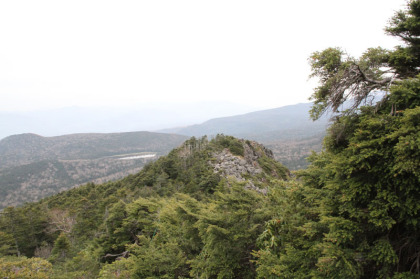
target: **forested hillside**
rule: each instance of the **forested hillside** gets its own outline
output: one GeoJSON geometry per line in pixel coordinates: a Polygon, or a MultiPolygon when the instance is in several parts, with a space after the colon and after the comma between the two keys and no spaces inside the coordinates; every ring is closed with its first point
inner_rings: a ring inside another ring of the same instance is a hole
{"type": "MultiPolygon", "coordinates": [[[[100,185],[88,184],[20,208],[9,207],[3,210],[0,220],[0,254],[44,258],[53,264],[53,269],[46,261],[38,260],[45,265],[45,273],[54,278],[114,278],[118,274],[124,278],[168,277],[213,276],[220,274],[230,275],[237,274],[242,278],[252,278],[255,274],[255,265],[252,261],[257,238],[264,230],[263,224],[272,217],[269,185],[274,181],[288,180],[289,171],[273,159],[271,152],[257,143],[219,135],[210,142],[205,138],[188,140],[179,148],[145,167],[141,172],[121,180],[100,185]]],[[[0,260],[0,270],[5,271],[17,264],[15,259],[6,257],[0,260]]]]}
{"type": "Polygon", "coordinates": [[[130,133],[100,134],[77,134],[54,137],[44,137],[33,134],[25,134],[10,136],[0,141],[0,209],[9,206],[21,205],[25,202],[36,201],[40,199],[88,182],[103,183],[110,180],[115,180],[137,172],[147,163],[162,155],[166,154],[173,148],[180,145],[188,137],[177,135],[143,132],[134,132],[130,133]]]}
{"type": "Polygon", "coordinates": [[[147,132],[131,132],[128,133],[88,134],[75,134],[53,137],[44,137],[33,134],[25,134],[10,136],[0,141],[0,164],[1,168],[13,167],[40,161],[53,160],[69,160],[92,159],[142,152],[154,152],[167,153],[175,147],[187,139],[187,137],[171,134],[167,134],[147,132]]]}
{"type": "Polygon", "coordinates": [[[337,115],[324,140],[322,152],[312,154],[308,169],[292,173],[272,158],[272,153],[258,143],[221,135],[210,141],[205,138],[193,138],[136,174],[119,181],[99,185],[89,184],[19,208],[5,208],[0,217],[0,274],[6,278],[376,278],[408,279],[420,278],[420,0],[411,0],[404,11],[397,12],[386,28],[387,33],[402,39],[403,44],[392,50],[377,48],[368,49],[360,58],[351,57],[339,48],[331,48],[311,54],[312,77],[319,78],[320,83],[313,94],[312,118],[316,119],[330,110],[337,115]],[[387,91],[381,102],[372,103],[368,101],[377,90],[387,91]],[[354,102],[348,109],[341,112],[341,104],[347,100],[354,102]]]}

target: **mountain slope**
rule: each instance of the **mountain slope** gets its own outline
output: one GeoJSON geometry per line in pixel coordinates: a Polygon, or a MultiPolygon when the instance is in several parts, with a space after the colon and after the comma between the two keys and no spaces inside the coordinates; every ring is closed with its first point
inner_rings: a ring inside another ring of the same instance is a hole
{"type": "Polygon", "coordinates": [[[308,164],[305,157],[309,156],[312,150],[321,151],[322,141],[329,121],[327,116],[323,117],[317,121],[313,122],[309,117],[309,111],[312,105],[311,103],[302,103],[300,104],[286,106],[268,110],[258,111],[241,115],[212,119],[201,124],[185,127],[162,130],[162,132],[170,132],[190,136],[215,135],[221,133],[256,141],[261,142],[273,151],[274,157],[287,167],[293,170],[305,168],[308,164]]]}
{"type": "Polygon", "coordinates": [[[0,141],[0,168],[10,167],[43,160],[53,160],[96,159],[109,156],[149,151],[147,152],[167,153],[174,147],[183,142],[187,137],[183,136],[158,133],[144,132],[132,132],[128,133],[92,134],[75,134],[53,137],[44,137],[33,134],[25,134],[10,136],[0,141]]]}
{"type": "Polygon", "coordinates": [[[306,137],[316,134],[325,130],[327,123],[327,118],[323,118],[317,122],[313,122],[309,117],[309,111],[312,103],[302,103],[273,109],[254,112],[235,116],[212,119],[201,124],[180,128],[161,130],[164,132],[169,132],[191,136],[215,135],[220,133],[243,137],[252,137],[256,139],[265,137],[265,141],[275,140],[279,137],[287,138],[306,137]]]}
{"type": "Polygon", "coordinates": [[[1,257],[8,255],[36,256],[46,259],[53,265],[50,278],[115,278],[114,274],[123,275],[127,278],[188,278],[205,277],[206,272],[212,278],[230,271],[242,278],[248,278],[255,275],[255,265],[252,260],[252,254],[257,247],[254,242],[264,229],[263,223],[271,218],[271,196],[267,194],[272,181],[279,183],[289,178],[288,170],[273,159],[271,152],[258,143],[220,135],[209,141],[205,138],[192,138],[168,154],[149,164],[139,172],[120,180],[98,185],[90,183],[17,208],[8,207],[0,215],[0,268],[5,265],[1,257]]]}
{"type": "Polygon", "coordinates": [[[78,185],[89,182],[101,183],[110,180],[114,180],[139,171],[145,163],[167,153],[173,148],[180,145],[187,137],[178,135],[163,134],[146,132],[133,132],[131,133],[99,134],[77,134],[54,137],[43,137],[33,134],[26,134],[11,136],[0,141],[0,208],[11,205],[17,205],[30,201],[35,201],[41,198],[78,185]]]}

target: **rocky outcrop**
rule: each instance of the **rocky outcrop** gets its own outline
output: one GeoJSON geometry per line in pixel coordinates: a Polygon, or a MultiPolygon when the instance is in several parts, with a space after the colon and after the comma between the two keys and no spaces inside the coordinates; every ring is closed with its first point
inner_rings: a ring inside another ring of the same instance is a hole
{"type": "Polygon", "coordinates": [[[246,174],[253,176],[261,173],[262,171],[261,167],[258,164],[256,160],[250,160],[243,157],[233,155],[228,149],[224,149],[223,151],[217,154],[213,154],[217,161],[213,165],[215,172],[221,173],[227,177],[232,177],[239,181],[244,181],[243,175],[246,174]]]}
{"type": "Polygon", "coordinates": [[[267,157],[273,160],[273,153],[262,145],[252,141],[241,140],[244,148],[244,156],[233,155],[227,147],[220,152],[214,153],[213,156],[215,160],[211,162],[215,173],[218,173],[229,179],[233,179],[239,182],[246,182],[245,187],[252,189],[265,194],[267,193],[267,188],[261,188],[257,186],[259,181],[265,179],[261,175],[264,171],[258,161],[263,157],[267,157]]]}

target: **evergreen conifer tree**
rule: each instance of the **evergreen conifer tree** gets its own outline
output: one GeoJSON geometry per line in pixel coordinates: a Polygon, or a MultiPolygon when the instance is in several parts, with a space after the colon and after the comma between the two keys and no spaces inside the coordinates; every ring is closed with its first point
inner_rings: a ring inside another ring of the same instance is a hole
{"type": "Polygon", "coordinates": [[[311,157],[311,166],[298,174],[303,183],[285,187],[283,196],[278,198],[282,205],[278,218],[268,223],[260,239],[262,249],[257,253],[259,265],[258,269],[260,278],[418,278],[420,274],[420,80],[419,48],[420,44],[420,1],[409,1],[407,10],[397,13],[385,30],[390,34],[402,38],[405,44],[391,51],[380,48],[370,49],[358,59],[347,56],[339,49],[333,48],[314,53],[310,59],[314,76],[320,77],[320,84],[313,96],[315,103],[311,115],[315,119],[329,109],[338,114],[324,141],[324,151],[311,157]],[[376,104],[368,100],[375,94],[375,90],[387,91],[382,100],[376,104]],[[354,102],[349,110],[339,111],[343,103],[348,100],[354,102]]]}

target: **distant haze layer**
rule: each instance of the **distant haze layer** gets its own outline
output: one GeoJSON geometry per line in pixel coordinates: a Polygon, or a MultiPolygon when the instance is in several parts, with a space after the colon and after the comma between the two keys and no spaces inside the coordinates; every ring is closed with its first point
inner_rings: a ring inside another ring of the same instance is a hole
{"type": "Polygon", "coordinates": [[[173,104],[165,103],[134,106],[130,107],[110,108],[72,107],[50,110],[45,110],[22,112],[0,112],[0,139],[16,134],[29,133],[33,133],[45,136],[55,136],[76,133],[104,133],[138,131],[152,131],[167,128],[191,125],[203,122],[212,118],[235,115],[249,112],[257,110],[258,108],[226,102],[199,102],[201,103],[173,104]]]}

